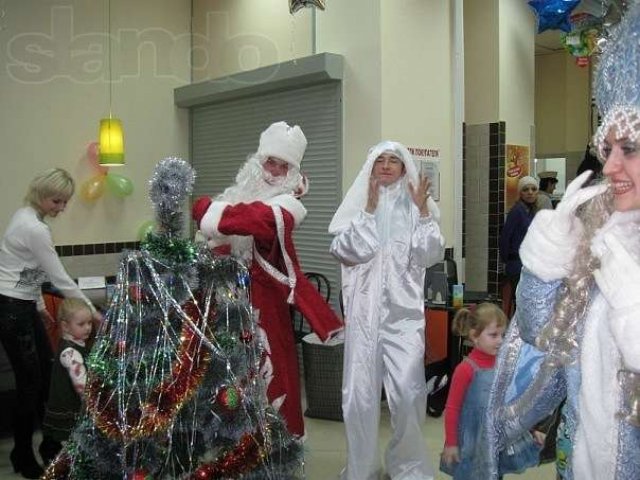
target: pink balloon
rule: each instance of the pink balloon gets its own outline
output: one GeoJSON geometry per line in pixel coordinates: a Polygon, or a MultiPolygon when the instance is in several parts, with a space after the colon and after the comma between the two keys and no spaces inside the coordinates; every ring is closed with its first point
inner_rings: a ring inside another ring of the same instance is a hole
{"type": "Polygon", "coordinates": [[[89,143],[87,147],[87,154],[90,160],[95,161],[97,161],[99,153],[99,143],[94,141],[94,142],[89,143]]]}
{"type": "Polygon", "coordinates": [[[89,160],[93,167],[97,169],[99,173],[104,174],[108,173],[108,168],[100,165],[99,160],[99,150],[100,152],[99,142],[94,142],[90,143],[87,147],[87,156],[89,160]]]}

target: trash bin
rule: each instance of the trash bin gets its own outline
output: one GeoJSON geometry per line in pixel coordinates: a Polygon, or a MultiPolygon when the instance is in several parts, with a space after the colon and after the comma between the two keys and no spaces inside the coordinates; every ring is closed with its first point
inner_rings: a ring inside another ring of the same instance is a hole
{"type": "Polygon", "coordinates": [[[305,336],[302,340],[302,353],[307,405],[305,416],[323,419],[342,421],[342,371],[343,365],[344,343],[343,339],[333,339],[324,345],[314,333],[305,336]]]}

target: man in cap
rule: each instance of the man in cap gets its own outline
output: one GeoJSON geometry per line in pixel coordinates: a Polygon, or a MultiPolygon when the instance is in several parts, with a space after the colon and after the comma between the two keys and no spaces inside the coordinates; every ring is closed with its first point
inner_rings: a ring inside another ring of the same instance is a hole
{"type": "Polygon", "coordinates": [[[260,370],[267,383],[267,395],[272,406],[282,414],[291,433],[300,436],[304,435],[297,354],[289,306],[294,305],[304,316],[321,339],[325,340],[342,329],[343,323],[301,271],[292,237],[293,231],[305,218],[307,211],[299,199],[307,190],[307,181],[300,171],[300,165],[307,146],[306,138],[299,126],[291,127],[284,122],[278,122],[271,125],[261,134],[258,151],[250,156],[237,175],[236,182],[214,200],[207,197],[200,198],[193,204],[192,215],[202,233],[218,253],[230,253],[245,260],[250,265],[252,306],[259,314],[259,326],[264,334],[265,355],[260,370]]]}
{"type": "Polygon", "coordinates": [[[537,200],[537,204],[538,210],[543,209],[553,209],[552,195],[558,182],[556,171],[544,171],[537,174],[540,179],[539,186],[539,192],[537,200]]]}

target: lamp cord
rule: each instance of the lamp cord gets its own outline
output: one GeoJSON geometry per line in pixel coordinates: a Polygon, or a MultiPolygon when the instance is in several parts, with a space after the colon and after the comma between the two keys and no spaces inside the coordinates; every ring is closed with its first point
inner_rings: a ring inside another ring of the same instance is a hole
{"type": "Polygon", "coordinates": [[[112,117],[112,59],[111,36],[111,0],[108,0],[107,24],[108,44],[107,43],[108,50],[108,71],[109,79],[108,77],[109,87],[108,91],[109,93],[109,119],[113,118],[112,117]]]}

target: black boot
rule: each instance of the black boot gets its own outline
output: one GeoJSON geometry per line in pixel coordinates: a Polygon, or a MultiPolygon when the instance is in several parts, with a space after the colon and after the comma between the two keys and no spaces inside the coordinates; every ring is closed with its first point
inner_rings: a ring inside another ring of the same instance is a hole
{"type": "Polygon", "coordinates": [[[62,448],[62,444],[49,436],[45,435],[38,449],[44,465],[47,467],[56,457],[62,448]]]}
{"type": "Polygon", "coordinates": [[[31,479],[37,479],[41,477],[44,472],[42,468],[36,460],[32,450],[30,449],[20,449],[14,448],[9,456],[15,473],[20,473],[24,478],[31,479]]]}
{"type": "Polygon", "coordinates": [[[34,409],[26,409],[14,417],[14,448],[10,454],[10,458],[14,471],[21,474],[24,478],[33,479],[40,478],[44,472],[34,455],[32,446],[34,409]]]}

